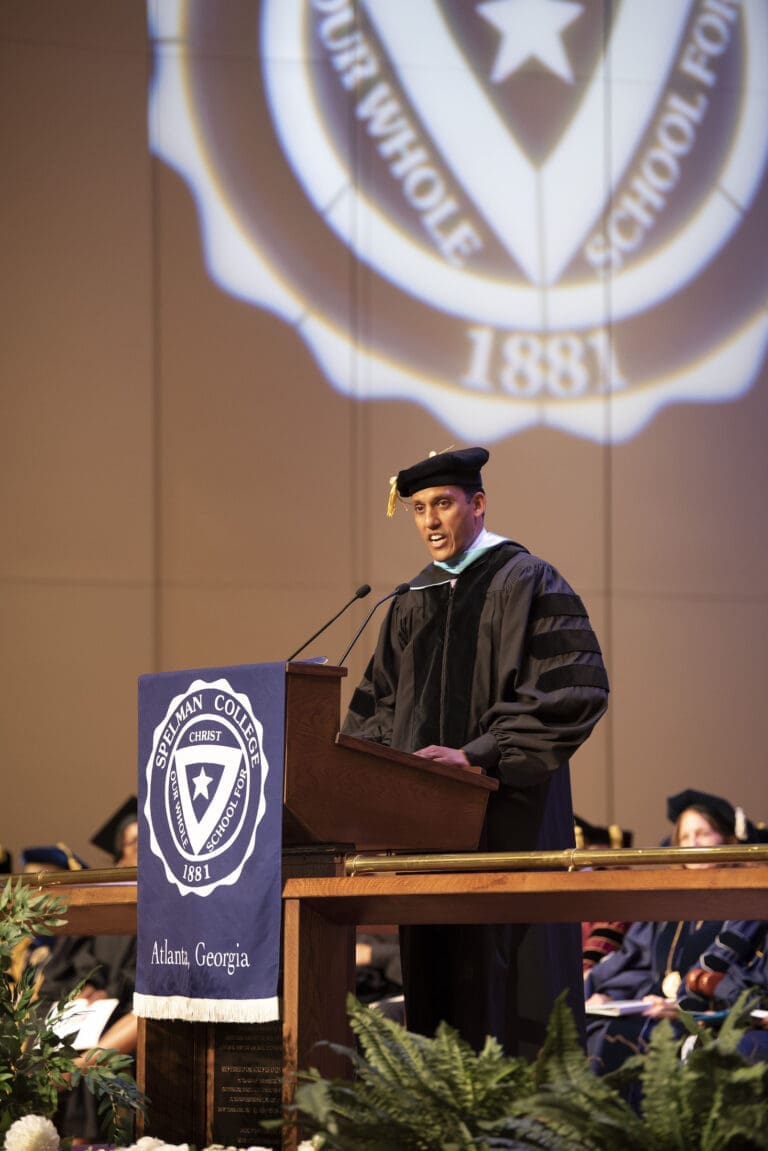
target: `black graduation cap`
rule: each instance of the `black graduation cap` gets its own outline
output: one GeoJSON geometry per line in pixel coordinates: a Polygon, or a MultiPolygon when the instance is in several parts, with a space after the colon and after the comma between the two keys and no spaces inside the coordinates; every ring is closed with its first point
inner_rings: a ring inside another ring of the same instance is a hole
{"type": "Polygon", "coordinates": [[[19,862],[22,869],[30,865],[35,865],[51,867],[61,870],[75,871],[89,867],[87,863],[79,857],[62,841],[54,845],[43,845],[24,848],[20,851],[19,862]]]}
{"type": "Polygon", "coordinates": [[[489,458],[489,452],[480,446],[471,448],[432,453],[425,459],[399,472],[391,481],[388,515],[392,516],[397,497],[405,498],[425,488],[450,485],[474,489],[481,489],[483,485],[481,470],[489,458]]]}
{"type": "Polygon", "coordinates": [[[119,858],[121,850],[121,838],[123,830],[128,824],[136,821],[138,817],[138,808],[136,796],[131,796],[120,806],[100,829],[91,837],[90,842],[115,858],[119,858]]]}
{"type": "Polygon", "coordinates": [[[727,799],[707,793],[697,789],[688,788],[667,799],[667,818],[675,824],[683,812],[691,808],[698,808],[711,813],[728,832],[735,835],[741,842],[759,842],[764,836],[745,815],[742,809],[735,807],[727,799]]]}
{"type": "Polygon", "coordinates": [[[622,829],[619,825],[613,824],[606,826],[594,825],[574,814],[574,827],[577,847],[588,847],[628,848],[632,846],[633,838],[633,831],[622,829]]]}

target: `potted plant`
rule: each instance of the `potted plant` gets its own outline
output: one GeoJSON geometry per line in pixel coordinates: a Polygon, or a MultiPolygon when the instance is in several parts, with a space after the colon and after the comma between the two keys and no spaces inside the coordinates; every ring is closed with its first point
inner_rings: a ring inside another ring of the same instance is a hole
{"type": "Polygon", "coordinates": [[[739,1039],[748,1026],[755,996],[743,995],[717,1033],[700,1027],[691,1016],[682,1016],[683,1026],[697,1041],[681,1060],[681,1039],[667,1019],[657,1025],[647,1053],[633,1057],[619,1075],[602,1078],[595,1075],[582,1049],[573,1017],[563,998],[556,1003],[542,1050],[535,1064],[506,1056],[492,1038],[478,1055],[450,1028],[442,1023],[433,1039],[418,1036],[351,998],[348,1002],[350,1025],[358,1040],[359,1050],[334,1047],[352,1060],[353,1080],[325,1080],[314,1069],[300,1075],[292,1121],[315,1136],[316,1144],[331,1151],[485,1151],[532,1148],[554,1151],[629,1151],[757,1151],[768,1146],[768,1064],[749,1064],[736,1050],[739,1039]],[[620,1090],[630,1078],[642,1084],[642,1100],[637,1110],[627,1103],[620,1090]]]}

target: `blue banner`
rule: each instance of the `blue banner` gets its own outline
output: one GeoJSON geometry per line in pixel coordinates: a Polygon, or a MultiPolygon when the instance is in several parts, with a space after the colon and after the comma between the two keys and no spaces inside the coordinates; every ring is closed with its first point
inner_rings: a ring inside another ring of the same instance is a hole
{"type": "Polygon", "coordinates": [[[281,854],[286,664],[278,663],[145,675],[139,680],[139,793],[138,944],[135,1013],[146,1018],[231,1022],[265,1022],[279,1018],[277,993],[281,918],[281,854]]]}

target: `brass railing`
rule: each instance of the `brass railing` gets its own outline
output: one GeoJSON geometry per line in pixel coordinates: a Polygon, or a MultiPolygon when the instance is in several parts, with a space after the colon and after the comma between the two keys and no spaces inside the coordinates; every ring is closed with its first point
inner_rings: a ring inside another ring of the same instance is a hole
{"type": "Polygon", "coordinates": [[[137,867],[122,867],[120,868],[96,869],[85,868],[75,871],[57,871],[43,870],[36,872],[25,872],[7,877],[15,881],[20,879],[31,885],[48,887],[93,885],[102,884],[135,884],[137,880],[137,867]]]}
{"type": "MultiPolygon", "coordinates": [[[[768,863],[768,844],[740,844],[714,847],[677,848],[671,847],[605,849],[571,849],[523,852],[411,853],[388,852],[351,854],[346,857],[344,867],[347,876],[393,873],[522,871],[600,869],[636,867],[681,866],[694,863],[726,865],[768,863]]],[[[54,887],[58,886],[137,883],[137,868],[87,869],[71,872],[39,871],[11,877],[37,886],[54,887]]]]}
{"type": "Polygon", "coordinates": [[[605,850],[569,849],[554,851],[447,854],[361,853],[348,856],[345,861],[345,874],[349,876],[382,873],[519,871],[601,869],[668,866],[679,867],[695,863],[735,864],[768,863],[768,844],[751,845],[684,848],[673,847],[645,848],[626,848],[605,850]]]}

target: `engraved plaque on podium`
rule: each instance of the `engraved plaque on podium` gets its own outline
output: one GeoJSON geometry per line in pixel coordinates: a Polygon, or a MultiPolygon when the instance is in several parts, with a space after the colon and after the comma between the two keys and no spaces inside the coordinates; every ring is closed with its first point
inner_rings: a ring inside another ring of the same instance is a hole
{"type": "Polygon", "coordinates": [[[281,1116],[283,1069],[282,1024],[277,1021],[263,1024],[217,1024],[213,1040],[213,1065],[209,1090],[211,1094],[210,1112],[212,1129],[217,1143],[234,1147],[262,1146],[279,1150],[281,1143],[281,1130],[266,1131],[261,1125],[263,1120],[273,1120],[281,1116]]]}

